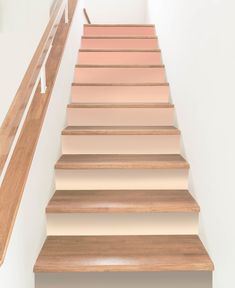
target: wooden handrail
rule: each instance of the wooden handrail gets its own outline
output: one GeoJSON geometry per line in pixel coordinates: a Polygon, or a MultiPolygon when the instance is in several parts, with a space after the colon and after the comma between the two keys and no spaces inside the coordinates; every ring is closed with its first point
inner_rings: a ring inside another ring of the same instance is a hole
{"type": "Polygon", "coordinates": [[[52,92],[54,84],[63,53],[70,26],[71,20],[74,14],[78,0],[68,0],[69,4],[68,16],[69,22],[67,25],[62,18],[63,14],[63,0],[58,0],[52,16],[48,24],[37,49],[15,97],[4,122],[1,128],[1,168],[4,163],[15,135],[21,119],[32,92],[33,87],[37,81],[40,69],[42,66],[44,58],[53,41],[53,45],[46,64],[47,84],[47,89],[45,94],[41,95],[40,84],[38,84],[26,117],[20,134],[16,144],[4,177],[0,190],[0,264],[3,263],[7,248],[18,210],[36,147],[52,92]]]}
{"type": "Polygon", "coordinates": [[[39,76],[40,70],[42,66],[48,50],[52,43],[56,30],[58,22],[58,14],[60,11],[64,0],[58,0],[55,5],[52,15],[44,33],[33,57],[24,76],[11,105],[2,124],[0,128],[0,176],[3,169],[19,126],[25,110],[36,83],[39,76]]]}
{"type": "Polygon", "coordinates": [[[88,24],[91,24],[91,22],[87,12],[85,8],[84,7],[83,11],[88,24]]]}

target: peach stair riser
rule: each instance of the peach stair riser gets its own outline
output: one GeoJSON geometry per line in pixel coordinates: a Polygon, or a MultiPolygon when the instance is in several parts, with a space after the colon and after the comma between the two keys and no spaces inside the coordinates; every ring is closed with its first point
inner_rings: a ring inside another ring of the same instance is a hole
{"type": "Polygon", "coordinates": [[[132,26],[134,25],[126,26],[121,26],[95,25],[84,25],[84,36],[130,36],[128,35],[135,36],[155,36],[155,28],[153,25],[139,26],[132,26]]]}
{"type": "Polygon", "coordinates": [[[141,136],[135,135],[74,135],[62,135],[62,154],[126,154],[134,153],[135,154],[180,154],[180,135],[145,135],[141,136]]]}
{"type": "Polygon", "coordinates": [[[159,47],[158,43],[158,39],[154,37],[149,38],[145,37],[146,38],[129,37],[127,36],[126,38],[122,37],[115,37],[117,38],[111,37],[86,37],[82,38],[81,47],[83,49],[138,49],[158,49],[159,47]]]}
{"type": "Polygon", "coordinates": [[[139,85],[135,84],[129,85],[108,85],[104,84],[96,85],[77,85],[73,84],[71,91],[71,97],[73,103],[108,103],[128,103],[132,102],[139,103],[144,103],[148,102],[153,103],[169,103],[169,85],[159,85],[155,84],[149,85],[139,85]]]}
{"type": "Polygon", "coordinates": [[[110,66],[101,66],[103,67],[95,66],[90,66],[82,65],[76,68],[74,78],[74,82],[79,83],[145,83],[166,82],[165,69],[163,66],[141,66],[137,67],[133,66],[122,66],[118,67],[110,66]]]}
{"type": "Polygon", "coordinates": [[[158,126],[170,126],[174,125],[174,108],[170,106],[163,107],[149,108],[121,108],[123,107],[118,108],[112,107],[108,108],[104,107],[85,108],[84,106],[69,105],[67,112],[67,126],[104,126],[108,124],[115,126],[128,125],[126,126],[135,125],[158,126]]]}
{"type": "Polygon", "coordinates": [[[137,65],[135,64],[144,65],[162,65],[162,60],[160,51],[145,50],[138,52],[133,52],[133,50],[125,51],[126,50],[121,50],[117,52],[116,51],[108,50],[107,51],[103,50],[96,52],[92,50],[81,50],[78,57],[77,63],[81,64],[90,65],[137,65]]]}

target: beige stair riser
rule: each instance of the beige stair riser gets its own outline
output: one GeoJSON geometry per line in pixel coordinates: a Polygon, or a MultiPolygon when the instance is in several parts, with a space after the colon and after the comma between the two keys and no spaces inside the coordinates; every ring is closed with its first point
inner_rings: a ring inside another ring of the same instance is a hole
{"type": "Polygon", "coordinates": [[[104,126],[111,125],[109,126],[121,125],[125,126],[130,125],[165,126],[169,126],[174,125],[174,108],[68,108],[67,113],[67,122],[68,126],[77,126],[81,125],[86,126],[95,126],[104,125],[104,126]]]}
{"type": "Polygon", "coordinates": [[[180,154],[180,135],[62,135],[62,154],[128,154],[180,154]]]}
{"type": "Polygon", "coordinates": [[[107,213],[84,213],[68,214],[70,213],[47,214],[47,235],[185,235],[198,234],[198,213],[176,213],[170,212],[168,213],[107,213]]]}
{"type": "Polygon", "coordinates": [[[159,48],[158,41],[158,40],[153,38],[151,39],[125,39],[109,38],[111,39],[103,38],[98,38],[94,39],[90,38],[83,38],[81,44],[81,48],[84,49],[157,49],[159,48]]]}
{"type": "Polygon", "coordinates": [[[77,170],[55,169],[56,181],[56,190],[101,190],[112,189],[116,190],[127,189],[134,189],[138,190],[145,189],[165,189],[163,190],[172,189],[181,190],[188,189],[188,169],[91,169],[77,170]]]}
{"type": "Polygon", "coordinates": [[[166,82],[165,71],[164,67],[157,68],[135,67],[118,67],[110,68],[104,67],[100,68],[94,67],[76,67],[74,77],[74,82],[79,83],[145,83],[166,82]]]}
{"type": "Polygon", "coordinates": [[[84,36],[155,36],[155,27],[151,26],[146,27],[142,26],[143,27],[137,26],[128,26],[130,27],[124,26],[84,26],[84,36]]]}
{"type": "Polygon", "coordinates": [[[169,86],[72,86],[72,102],[74,103],[78,102],[82,103],[83,102],[87,103],[91,102],[96,103],[119,103],[117,102],[126,103],[135,102],[135,103],[139,102],[163,103],[169,103],[169,86]]]}
{"type": "Polygon", "coordinates": [[[162,64],[161,53],[159,52],[80,52],[78,55],[77,64],[94,65],[137,65],[135,64],[144,65],[160,65],[162,64]]]}
{"type": "Polygon", "coordinates": [[[189,271],[185,272],[163,272],[153,273],[149,272],[133,273],[129,272],[129,273],[124,272],[114,273],[109,272],[97,273],[36,273],[36,288],[76,288],[80,287],[85,288],[125,288],[157,288],[155,287],[164,288],[212,288],[212,273],[208,272],[192,272],[189,271]]]}

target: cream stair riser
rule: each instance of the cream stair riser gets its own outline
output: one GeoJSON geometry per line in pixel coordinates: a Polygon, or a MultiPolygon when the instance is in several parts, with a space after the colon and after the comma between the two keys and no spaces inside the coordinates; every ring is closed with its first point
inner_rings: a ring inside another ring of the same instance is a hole
{"type": "Polygon", "coordinates": [[[51,213],[47,214],[47,235],[141,235],[183,235],[198,234],[198,213],[182,213],[171,212],[167,213],[93,213],[51,213]]]}
{"type": "Polygon", "coordinates": [[[85,170],[55,170],[56,180],[56,190],[77,190],[116,189],[183,189],[181,190],[188,189],[188,169],[163,169],[165,170],[157,169],[89,169],[85,170]]]}

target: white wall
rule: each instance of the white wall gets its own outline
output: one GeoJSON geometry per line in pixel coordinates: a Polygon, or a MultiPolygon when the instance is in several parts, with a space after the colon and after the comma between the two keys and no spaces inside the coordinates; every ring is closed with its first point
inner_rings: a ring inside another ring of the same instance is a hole
{"type": "MultiPolygon", "coordinates": [[[[0,287],[5,288],[34,288],[34,278],[33,267],[46,235],[46,218],[45,209],[51,196],[54,192],[54,165],[60,154],[60,134],[65,125],[65,120],[66,106],[69,102],[71,85],[77,53],[80,43],[80,38],[82,31],[82,15],[83,1],[80,0],[64,53],[49,107],[30,172],[17,217],[12,234],[4,263],[0,268],[0,287]]],[[[3,101],[1,97],[1,106],[3,101]]]]}
{"type": "Polygon", "coordinates": [[[43,0],[39,1],[35,0],[0,0],[0,92],[1,96],[0,115],[0,124],[1,124],[7,112],[14,97],[37,46],[49,19],[49,0],[43,0]]]}
{"type": "Polygon", "coordinates": [[[148,0],[149,22],[156,24],[164,61],[166,65],[167,75],[171,86],[172,100],[176,106],[178,125],[182,132],[184,148],[184,153],[191,165],[190,188],[201,207],[200,234],[215,264],[216,269],[214,275],[214,288],[235,287],[234,264],[235,251],[234,247],[235,239],[235,211],[234,207],[235,199],[234,165],[235,157],[234,149],[235,145],[234,127],[235,119],[234,115],[235,99],[234,71],[235,63],[235,39],[234,34],[235,20],[234,16],[235,6],[234,0],[199,0],[195,1],[181,0],[148,0]]]}
{"type": "Polygon", "coordinates": [[[85,0],[85,6],[90,19],[93,24],[116,23],[144,23],[146,19],[146,1],[144,0],[104,0],[85,0]]]}

